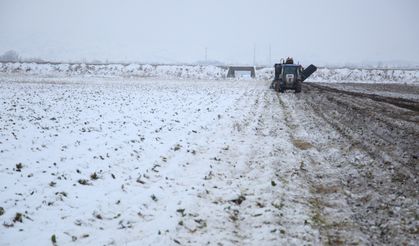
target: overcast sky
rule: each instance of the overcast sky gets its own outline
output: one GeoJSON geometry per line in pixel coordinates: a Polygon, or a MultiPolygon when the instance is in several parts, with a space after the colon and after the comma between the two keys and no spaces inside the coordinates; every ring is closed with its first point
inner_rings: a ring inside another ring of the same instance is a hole
{"type": "Polygon", "coordinates": [[[94,60],[157,62],[173,63],[178,62],[186,62],[190,63],[205,59],[205,47],[208,51],[208,59],[221,61],[227,63],[253,64],[253,51],[256,46],[256,59],[259,64],[269,64],[269,46],[271,46],[272,62],[277,61],[280,57],[291,56],[303,62],[315,62],[325,64],[342,63],[407,61],[419,64],[419,0],[271,0],[67,0],[0,0],[0,53],[14,48],[22,57],[36,57],[53,60],[94,60]]]}

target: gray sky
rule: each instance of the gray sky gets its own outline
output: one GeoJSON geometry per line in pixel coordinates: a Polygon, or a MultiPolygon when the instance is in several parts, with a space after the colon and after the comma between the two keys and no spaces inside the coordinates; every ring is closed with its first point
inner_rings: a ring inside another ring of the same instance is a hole
{"type": "Polygon", "coordinates": [[[205,59],[205,48],[208,47],[208,59],[217,60],[228,63],[253,64],[253,47],[256,46],[256,59],[259,64],[267,64],[269,60],[269,44],[272,48],[272,63],[283,56],[292,56],[298,61],[325,64],[341,63],[410,61],[419,64],[419,0],[413,0],[256,0],[86,0],[0,0],[0,53],[14,48],[22,57],[37,57],[53,60],[75,60],[88,59],[151,62],[194,62],[205,59]]]}

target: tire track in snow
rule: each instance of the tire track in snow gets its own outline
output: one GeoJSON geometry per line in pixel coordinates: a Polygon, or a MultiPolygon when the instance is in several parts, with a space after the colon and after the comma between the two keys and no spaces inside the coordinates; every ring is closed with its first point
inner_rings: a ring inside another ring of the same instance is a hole
{"type": "MultiPolygon", "coordinates": [[[[223,142],[226,146],[212,165],[211,172],[207,174],[205,184],[207,191],[196,203],[196,207],[188,210],[201,211],[200,215],[204,217],[207,225],[205,230],[194,232],[199,239],[192,240],[192,244],[200,244],[217,240],[225,245],[233,245],[242,244],[249,245],[260,244],[267,245],[290,244],[300,245],[316,242],[318,237],[318,232],[307,222],[310,217],[310,212],[305,202],[308,191],[300,177],[295,174],[297,162],[290,153],[292,146],[284,129],[283,117],[275,95],[263,87],[258,88],[240,88],[244,91],[242,97],[236,102],[231,114],[235,120],[230,123],[230,128],[223,129],[220,134],[224,136],[223,142]]],[[[191,235],[185,235],[183,241],[187,240],[191,235]]]]}
{"type": "Polygon", "coordinates": [[[300,174],[309,186],[310,194],[307,201],[311,209],[311,223],[320,230],[320,242],[323,244],[333,245],[338,244],[352,244],[367,243],[366,237],[361,231],[359,227],[353,220],[353,213],[349,205],[347,204],[345,191],[341,185],[342,176],[334,166],[334,162],[332,162],[325,156],[326,150],[322,148],[316,137],[320,132],[316,129],[320,124],[308,131],[303,127],[308,123],[313,124],[317,120],[314,118],[310,118],[310,112],[307,112],[296,106],[304,95],[300,94],[288,94],[277,94],[280,102],[284,109],[285,119],[291,139],[295,146],[295,157],[300,160],[300,174]]]}

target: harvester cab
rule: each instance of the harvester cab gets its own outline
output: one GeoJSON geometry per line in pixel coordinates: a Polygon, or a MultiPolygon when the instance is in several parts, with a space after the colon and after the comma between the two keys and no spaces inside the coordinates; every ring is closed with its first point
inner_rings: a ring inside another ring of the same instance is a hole
{"type": "Polygon", "coordinates": [[[299,64],[295,64],[292,58],[288,57],[286,60],[274,65],[275,71],[274,79],[271,85],[271,88],[277,91],[282,93],[289,89],[293,89],[296,93],[300,93],[302,89],[302,82],[304,81],[312,74],[317,70],[317,66],[311,65],[305,69],[299,64]]]}

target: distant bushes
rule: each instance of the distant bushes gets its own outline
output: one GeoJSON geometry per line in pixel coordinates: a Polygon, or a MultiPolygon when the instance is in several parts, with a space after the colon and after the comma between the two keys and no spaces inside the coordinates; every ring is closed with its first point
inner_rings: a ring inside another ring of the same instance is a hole
{"type": "Polygon", "coordinates": [[[20,59],[19,55],[16,51],[12,50],[8,50],[10,51],[6,51],[3,55],[0,55],[0,62],[18,62],[20,59]]]}

